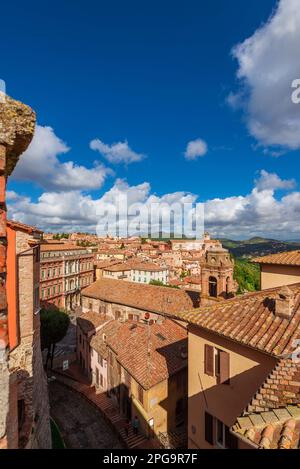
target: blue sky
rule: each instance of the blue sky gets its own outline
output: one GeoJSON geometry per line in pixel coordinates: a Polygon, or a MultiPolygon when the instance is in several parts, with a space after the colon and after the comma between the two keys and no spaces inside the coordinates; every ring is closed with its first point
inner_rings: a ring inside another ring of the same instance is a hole
{"type": "MultiPolygon", "coordinates": [[[[83,228],[92,229],[91,217],[82,213],[78,220],[65,220],[61,211],[70,209],[67,205],[51,216],[42,218],[41,199],[65,200],[61,193],[75,196],[74,189],[84,204],[87,199],[98,200],[115,186],[116,180],[126,180],[128,187],[138,187],[144,183],[149,183],[148,197],[151,193],[158,197],[179,192],[195,193],[200,201],[225,200],[223,212],[227,210],[228,199],[249,196],[262,171],[285,182],[265,190],[273,190],[272,198],[282,206],[282,198],[289,194],[296,194],[300,162],[300,142],[288,132],[276,140],[279,133],[268,124],[279,119],[276,115],[264,115],[257,98],[264,90],[257,77],[283,68],[292,73],[285,78],[285,93],[290,94],[291,79],[300,77],[299,63],[293,68],[295,52],[285,61],[280,50],[268,69],[264,69],[266,61],[271,61],[268,49],[272,36],[272,10],[280,23],[284,25],[296,0],[282,0],[276,13],[277,2],[273,0],[242,2],[238,0],[219,0],[212,2],[202,0],[172,1],[68,1],[37,2],[4,2],[1,13],[5,20],[1,26],[1,78],[5,80],[8,94],[29,104],[36,110],[39,125],[51,127],[56,138],[64,142],[70,151],[48,150],[62,164],[70,161],[75,166],[91,169],[100,164],[106,168],[101,183],[85,188],[84,183],[78,188],[46,183],[47,176],[36,168],[31,179],[32,169],[24,166],[9,183],[12,215],[50,230],[83,228]],[[233,47],[252,37],[255,46],[257,39],[253,36],[260,27],[265,28],[263,40],[266,45],[266,60],[256,56],[252,49],[232,54],[233,47]],[[118,142],[126,142],[134,154],[143,155],[140,161],[132,163],[108,160],[109,147],[118,142]],[[192,160],[184,157],[188,143],[199,139],[207,144],[207,153],[192,160]],[[243,60],[250,57],[256,61],[255,77],[251,71],[242,69],[243,60]],[[90,141],[100,140],[107,150],[106,154],[90,148],[90,141]],[[248,98],[252,87],[258,90],[256,97],[248,98]],[[255,124],[266,124],[263,132],[255,124]],[[236,101],[242,97],[240,107],[236,109],[236,101]],[[236,97],[228,105],[228,96],[236,97]],[[242,81],[236,74],[242,70],[242,81]]],[[[289,219],[281,228],[263,220],[261,211],[249,224],[252,208],[241,219],[235,214],[233,218],[212,221],[207,225],[215,234],[243,237],[259,234],[272,235],[283,238],[300,238],[299,227],[288,228],[289,219]],[[236,230],[242,223],[245,230],[236,230]]],[[[266,90],[266,111],[270,107],[268,99],[279,99],[283,88],[278,81],[266,90]]],[[[300,119],[300,105],[290,110],[286,110],[286,123],[292,111],[295,125],[291,132],[296,132],[300,119]]],[[[290,51],[298,33],[285,32],[285,45],[290,51]]],[[[40,154],[41,167],[47,156],[40,154]]],[[[41,144],[35,152],[44,152],[41,144]]],[[[271,203],[268,218],[274,208],[271,203]]]]}

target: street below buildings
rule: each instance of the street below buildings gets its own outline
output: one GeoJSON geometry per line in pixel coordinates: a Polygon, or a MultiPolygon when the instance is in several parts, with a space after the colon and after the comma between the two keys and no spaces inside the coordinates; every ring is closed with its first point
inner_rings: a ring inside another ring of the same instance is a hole
{"type": "Polygon", "coordinates": [[[121,444],[114,432],[97,409],[93,407],[90,403],[76,392],[57,382],[51,382],[49,385],[50,411],[52,417],[58,426],[67,448],[80,449],[113,449],[122,448],[121,444]]]}

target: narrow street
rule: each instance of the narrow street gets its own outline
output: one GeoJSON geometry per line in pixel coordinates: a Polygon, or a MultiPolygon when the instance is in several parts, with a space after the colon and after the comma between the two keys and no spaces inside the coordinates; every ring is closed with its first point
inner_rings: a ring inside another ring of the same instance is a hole
{"type": "Polygon", "coordinates": [[[50,411],[52,417],[58,426],[67,448],[110,449],[123,448],[114,432],[97,410],[83,398],[74,391],[57,382],[53,382],[49,384],[50,411]]]}

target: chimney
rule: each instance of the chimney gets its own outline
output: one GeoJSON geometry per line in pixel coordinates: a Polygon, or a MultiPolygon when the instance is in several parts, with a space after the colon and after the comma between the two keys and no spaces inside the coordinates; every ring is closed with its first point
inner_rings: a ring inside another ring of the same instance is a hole
{"type": "Polygon", "coordinates": [[[294,295],[293,293],[288,286],[283,286],[278,293],[278,295],[276,299],[275,300],[275,315],[280,317],[283,318],[290,319],[292,315],[294,304],[294,295]]]}

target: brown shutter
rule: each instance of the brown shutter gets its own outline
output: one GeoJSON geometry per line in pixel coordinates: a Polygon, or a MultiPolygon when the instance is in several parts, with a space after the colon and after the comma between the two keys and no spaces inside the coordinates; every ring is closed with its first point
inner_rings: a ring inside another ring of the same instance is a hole
{"type": "Polygon", "coordinates": [[[213,418],[209,413],[205,412],[205,439],[209,444],[214,445],[213,430],[213,418]]]}
{"type": "Polygon", "coordinates": [[[222,351],[220,351],[220,384],[229,384],[230,374],[230,357],[229,353],[222,351]]]}
{"type": "Polygon", "coordinates": [[[204,369],[205,374],[209,375],[210,376],[214,376],[214,350],[213,346],[212,346],[205,344],[205,348],[204,369]]]}

